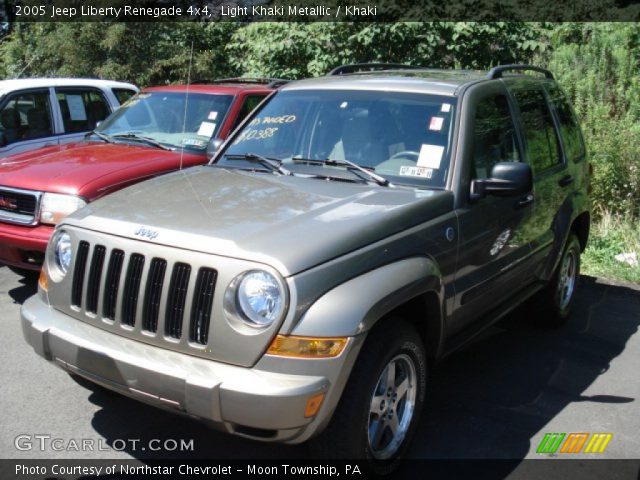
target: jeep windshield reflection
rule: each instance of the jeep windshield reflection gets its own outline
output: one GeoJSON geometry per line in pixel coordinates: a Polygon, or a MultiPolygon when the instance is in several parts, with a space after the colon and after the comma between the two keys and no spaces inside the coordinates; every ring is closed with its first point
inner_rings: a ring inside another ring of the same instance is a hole
{"type": "Polygon", "coordinates": [[[356,181],[369,181],[373,180],[345,163],[352,162],[373,172],[397,185],[408,185],[426,188],[444,188],[448,172],[453,118],[455,113],[455,100],[450,97],[400,92],[370,91],[333,91],[293,90],[279,93],[248,122],[217,161],[216,165],[231,168],[274,171],[265,167],[265,160],[282,162],[281,166],[293,174],[356,181]],[[344,175],[345,168],[351,170],[356,175],[344,175]]]}
{"type": "Polygon", "coordinates": [[[204,151],[210,138],[215,135],[231,104],[233,97],[229,95],[215,95],[195,93],[189,93],[187,98],[186,92],[145,92],[134,96],[103,122],[95,131],[95,135],[105,141],[124,141],[163,148],[176,149],[182,148],[200,151],[204,151]]]}

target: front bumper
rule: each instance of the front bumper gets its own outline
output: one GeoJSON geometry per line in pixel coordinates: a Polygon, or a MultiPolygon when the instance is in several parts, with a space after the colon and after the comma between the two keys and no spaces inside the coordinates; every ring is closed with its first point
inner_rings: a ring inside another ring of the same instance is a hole
{"type": "Polygon", "coordinates": [[[317,375],[287,374],[259,369],[260,363],[252,368],[230,365],[160,348],[116,335],[79,321],[48,306],[39,294],[26,301],[21,310],[22,329],[25,339],[39,355],[70,372],[78,374],[96,383],[147,403],[195,417],[227,432],[261,440],[297,443],[304,441],[325,425],[334,408],[342,389],[333,374],[345,366],[346,350],[342,356],[327,362],[312,360],[269,358],[265,364],[281,367],[281,371],[296,372],[313,372],[317,375]],[[304,413],[308,399],[321,392],[328,394],[320,410],[314,418],[305,418],[304,413]]]}
{"type": "Polygon", "coordinates": [[[30,226],[23,226],[4,223],[0,223],[0,263],[4,263],[16,267],[33,270],[39,270],[41,265],[48,242],[55,227],[46,225],[30,226]]]}

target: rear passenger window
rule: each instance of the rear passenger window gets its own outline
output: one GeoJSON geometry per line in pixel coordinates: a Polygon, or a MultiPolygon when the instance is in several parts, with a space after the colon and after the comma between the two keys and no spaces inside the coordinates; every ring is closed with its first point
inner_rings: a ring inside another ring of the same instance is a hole
{"type": "Polygon", "coordinates": [[[18,141],[49,136],[53,134],[50,112],[49,90],[43,90],[41,91],[31,91],[27,93],[20,93],[12,96],[0,111],[0,133],[3,135],[5,144],[14,143],[18,141]]]}
{"type": "Polygon", "coordinates": [[[125,102],[135,95],[136,92],[134,90],[119,88],[113,88],[112,91],[116,97],[120,105],[124,104],[125,102]]]}
{"type": "Polygon", "coordinates": [[[562,90],[557,85],[553,85],[547,88],[559,120],[562,141],[567,159],[575,162],[581,160],[585,154],[585,150],[584,143],[581,131],[575,115],[562,90]]]}
{"type": "Polygon", "coordinates": [[[560,148],[552,117],[542,90],[518,90],[514,92],[514,96],[520,108],[521,119],[526,141],[526,158],[535,174],[561,163],[560,148]]]}
{"type": "Polygon", "coordinates": [[[519,161],[519,157],[514,126],[510,112],[506,95],[495,95],[479,101],[476,107],[473,141],[473,165],[472,178],[480,179],[489,177],[492,168],[497,162],[519,161]]]}
{"type": "Polygon", "coordinates": [[[108,105],[101,93],[95,90],[75,88],[67,89],[58,88],[56,91],[56,97],[58,101],[62,115],[64,127],[66,133],[80,132],[92,130],[96,127],[97,122],[104,120],[110,113],[108,105]]]}

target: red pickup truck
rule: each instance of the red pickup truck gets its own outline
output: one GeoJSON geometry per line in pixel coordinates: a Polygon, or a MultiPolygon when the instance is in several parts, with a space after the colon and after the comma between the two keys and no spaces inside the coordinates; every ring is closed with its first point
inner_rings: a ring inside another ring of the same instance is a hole
{"type": "Polygon", "coordinates": [[[284,82],[265,79],[227,79],[187,85],[146,88],[107,118],[81,142],[43,148],[0,159],[0,263],[21,270],[39,270],[47,243],[55,225],[68,214],[109,193],[134,183],[175,170],[205,163],[207,159],[207,148],[215,148],[215,143],[225,138],[258,103],[284,82]]]}

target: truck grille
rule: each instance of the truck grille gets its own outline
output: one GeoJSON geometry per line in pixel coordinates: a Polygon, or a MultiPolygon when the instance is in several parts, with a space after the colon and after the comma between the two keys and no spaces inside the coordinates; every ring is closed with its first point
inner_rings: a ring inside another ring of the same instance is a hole
{"type": "Polygon", "coordinates": [[[201,266],[195,273],[197,277],[192,295],[188,294],[192,269],[191,265],[181,262],[170,264],[165,259],[156,257],[149,259],[139,253],[126,254],[123,250],[115,249],[108,251],[106,247],[98,244],[91,247],[89,243],[83,240],[78,245],[71,285],[71,305],[77,310],[84,310],[88,315],[97,316],[99,309],[103,319],[150,334],[162,333],[168,341],[172,339],[181,340],[184,331],[188,332],[188,341],[202,345],[207,345],[217,270],[201,266]],[[160,327],[164,316],[164,328],[160,331],[160,327]],[[102,297],[102,309],[98,304],[102,297]],[[191,313],[185,318],[187,309],[191,313]],[[168,288],[165,292],[165,285],[168,281],[168,288]]]}
{"type": "Polygon", "coordinates": [[[36,223],[36,216],[41,193],[4,187],[0,187],[0,220],[9,223],[28,225],[36,223]]]}

